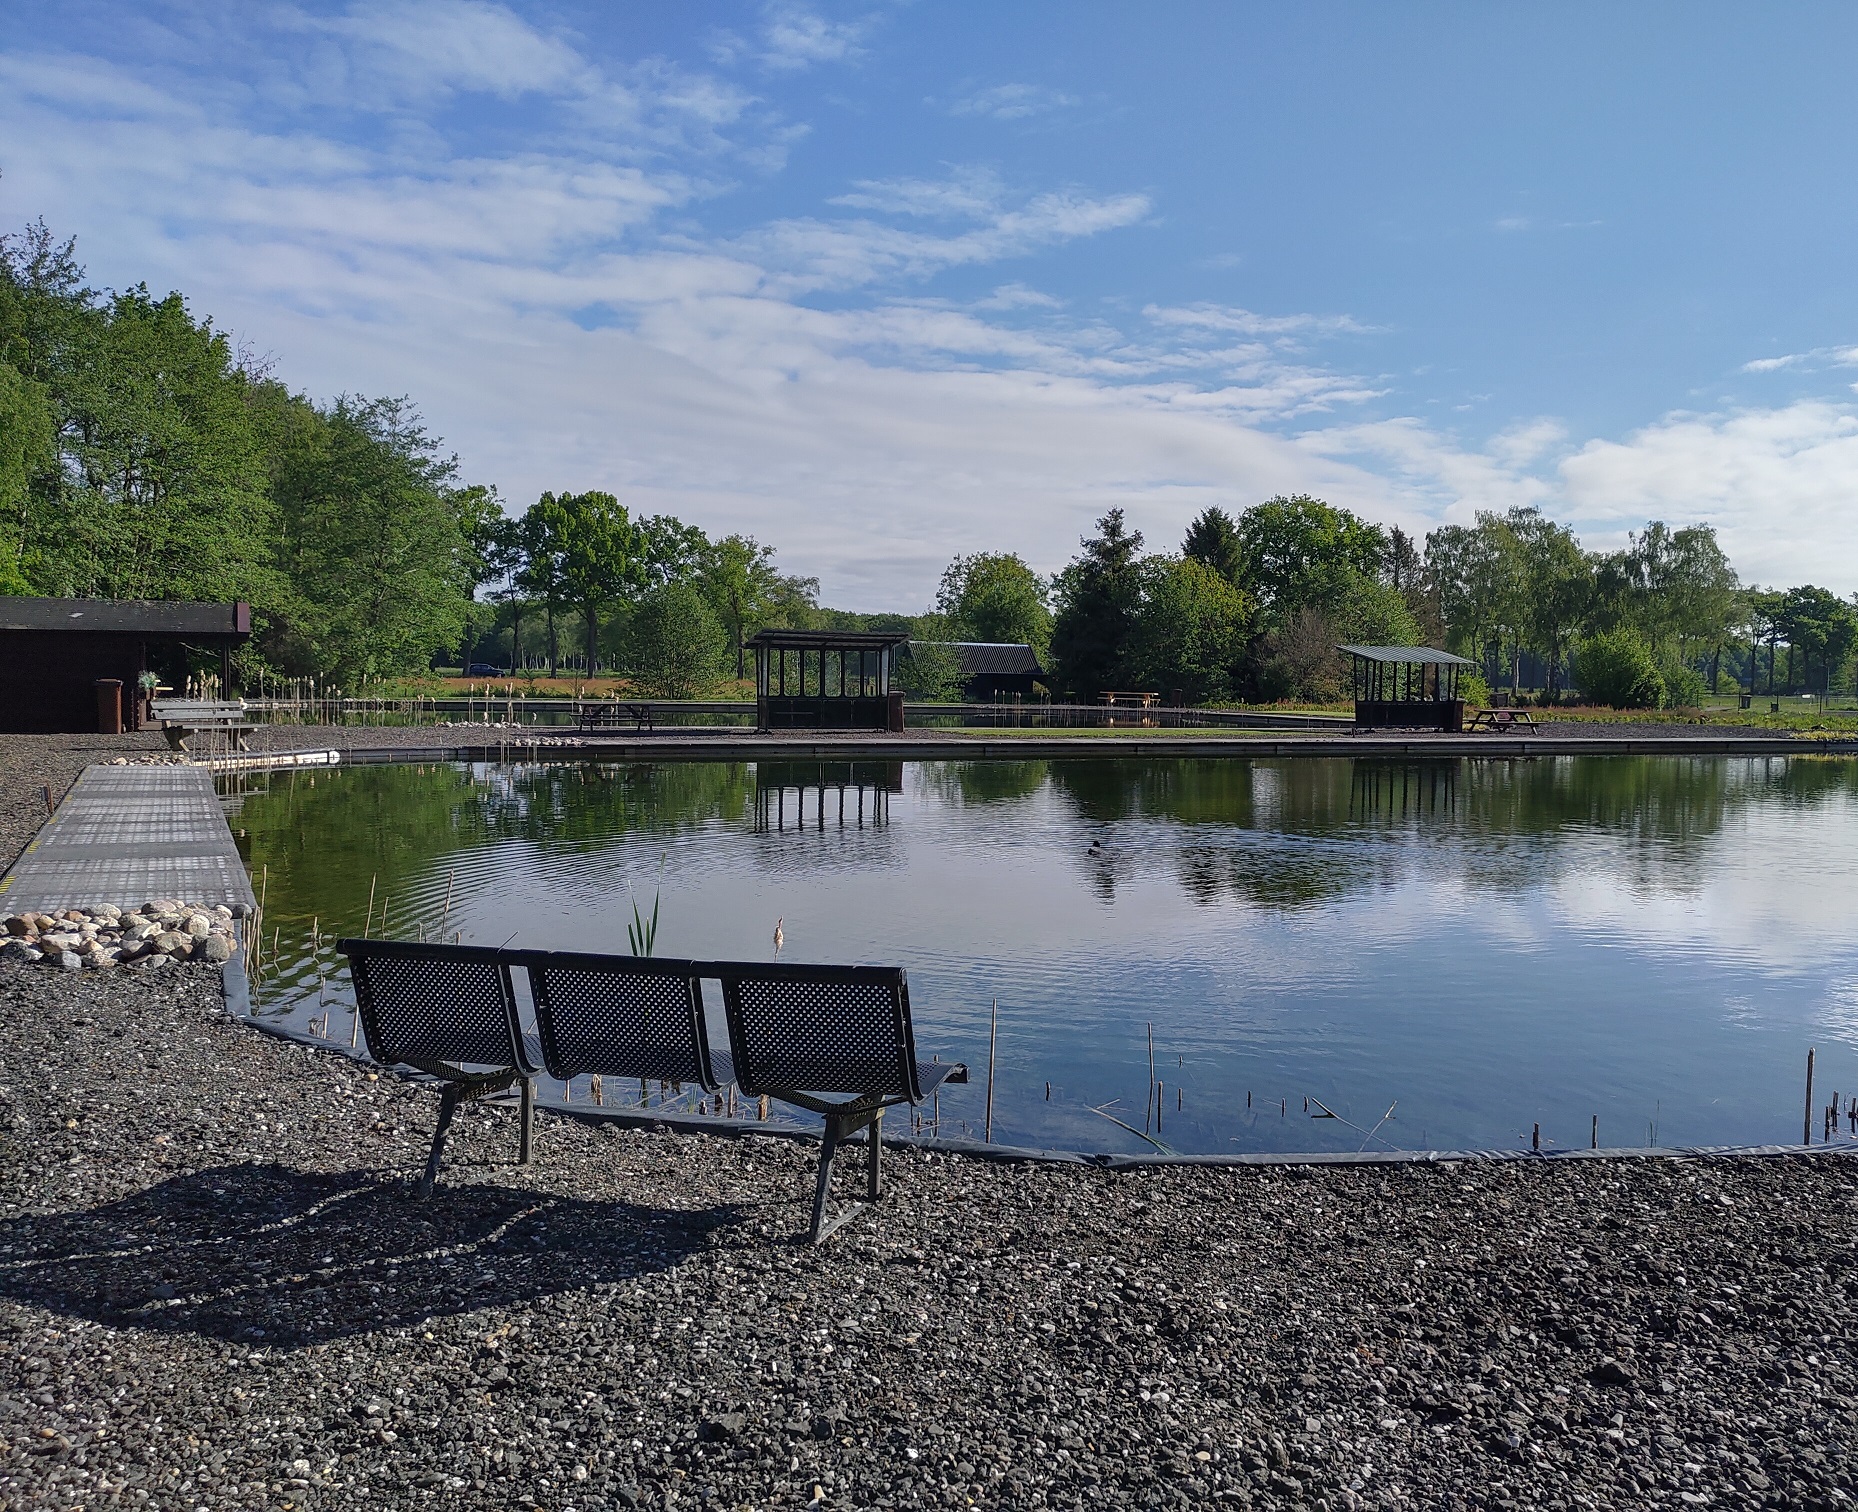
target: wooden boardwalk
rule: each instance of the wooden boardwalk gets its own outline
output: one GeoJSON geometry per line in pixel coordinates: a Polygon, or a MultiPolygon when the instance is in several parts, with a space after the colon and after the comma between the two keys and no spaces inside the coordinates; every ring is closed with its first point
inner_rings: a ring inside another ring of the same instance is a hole
{"type": "Polygon", "coordinates": [[[0,881],[0,912],[48,911],[109,903],[128,909],[158,898],[228,908],[244,917],[256,910],[250,880],[228,825],[209,770],[181,765],[89,766],[47,824],[0,881]]]}

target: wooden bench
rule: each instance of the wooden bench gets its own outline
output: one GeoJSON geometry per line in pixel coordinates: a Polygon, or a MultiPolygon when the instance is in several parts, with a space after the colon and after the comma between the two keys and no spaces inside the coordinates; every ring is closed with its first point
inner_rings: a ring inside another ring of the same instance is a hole
{"type": "Polygon", "coordinates": [[[614,728],[630,722],[635,731],[655,732],[655,713],[650,704],[638,702],[630,703],[597,702],[579,704],[577,712],[578,727],[583,730],[614,728]]]}
{"type": "Polygon", "coordinates": [[[173,750],[184,751],[188,737],[198,733],[223,733],[230,737],[234,750],[246,750],[249,734],[257,727],[247,719],[243,701],[156,700],[151,708],[173,750]]]}
{"type": "Polygon", "coordinates": [[[437,1130],[419,1193],[430,1196],[456,1105],[522,1084],[521,1160],[529,1160],[534,1077],[542,1070],[564,1082],[584,1074],[667,1081],[716,1093],[734,1081],[747,1097],[772,1097],[825,1116],[810,1238],[822,1243],[858,1209],[827,1216],[834,1159],[839,1145],[862,1130],[868,1141],[867,1201],[881,1197],[881,1119],[886,1108],[919,1103],[944,1082],[967,1082],[965,1065],[916,1061],[906,975],[901,968],[713,962],[343,938],[336,946],[350,961],[360,1022],[370,1056],[383,1065],[403,1065],[437,1078],[444,1087],[437,1130]],[[701,988],[704,978],[720,979],[730,1045],[727,1054],[710,1047],[701,988]],[[525,1036],[512,986],[512,970],[525,972],[535,1012],[536,1034],[525,1036]]]}
{"type": "Polygon", "coordinates": [[[1519,708],[1498,707],[1479,710],[1473,717],[1467,728],[1471,731],[1484,730],[1494,732],[1525,728],[1532,732],[1538,732],[1538,724],[1528,710],[1519,708]]]}

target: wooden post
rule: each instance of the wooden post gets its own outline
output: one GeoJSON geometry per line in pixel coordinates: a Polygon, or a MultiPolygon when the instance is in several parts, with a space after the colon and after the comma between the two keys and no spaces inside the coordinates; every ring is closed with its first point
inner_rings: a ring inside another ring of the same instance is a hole
{"type": "Polygon", "coordinates": [[[1815,1051],[1810,1047],[1807,1059],[1805,1109],[1803,1121],[1803,1144],[1811,1145],[1811,1121],[1813,1106],[1813,1095],[1812,1090],[1814,1071],[1815,1051]]]}
{"type": "Polygon", "coordinates": [[[991,1142],[991,1129],[993,1113],[995,1074],[995,1056],[997,1041],[997,999],[995,997],[990,1020],[990,1041],[984,1131],[985,1142],[991,1142]]]}
{"type": "Polygon", "coordinates": [[[1597,1113],[1592,1118],[1592,1131],[1591,1135],[1590,1148],[1597,1149],[1597,1113]]]}

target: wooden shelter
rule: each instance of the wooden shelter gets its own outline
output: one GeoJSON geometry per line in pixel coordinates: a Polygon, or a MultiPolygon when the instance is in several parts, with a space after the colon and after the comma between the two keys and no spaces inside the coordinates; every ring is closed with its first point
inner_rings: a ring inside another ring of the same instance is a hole
{"type": "Polygon", "coordinates": [[[1455,732],[1463,729],[1464,703],[1458,696],[1459,669],[1476,663],[1443,650],[1425,647],[1343,645],[1339,649],[1351,656],[1356,726],[1371,728],[1398,727],[1433,729],[1455,732]]]}
{"type": "Polygon", "coordinates": [[[0,597],[0,730],[11,732],[113,733],[141,728],[148,711],[138,683],[145,672],[180,686],[193,657],[205,652],[219,659],[223,693],[230,683],[230,651],[251,636],[251,612],[248,604],[0,597]]]}
{"type": "Polygon", "coordinates": [[[851,632],[772,629],[758,632],[746,642],[756,657],[757,727],[763,731],[783,729],[857,729],[902,731],[903,725],[902,693],[891,692],[891,670],[897,647],[909,640],[906,632],[851,632]]]}

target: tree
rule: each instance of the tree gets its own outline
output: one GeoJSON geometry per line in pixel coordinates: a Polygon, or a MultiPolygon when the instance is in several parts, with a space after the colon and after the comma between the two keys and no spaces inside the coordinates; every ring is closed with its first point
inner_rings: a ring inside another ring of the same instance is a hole
{"type": "Polygon", "coordinates": [[[1139,597],[1140,583],[1136,568],[1143,535],[1126,529],[1122,508],[1113,508],[1097,522],[1098,536],[1083,538],[1081,554],[1059,575],[1056,585],[1057,611],[1054,619],[1050,651],[1058,682],[1075,696],[1090,699],[1115,686],[1123,671],[1123,653],[1139,597]]]}
{"type": "Polygon", "coordinates": [[[1275,497],[1245,511],[1237,524],[1244,561],[1238,584],[1253,596],[1270,621],[1280,622],[1302,607],[1325,605],[1345,591],[1353,578],[1379,579],[1389,543],[1383,531],[1348,512],[1306,495],[1291,497],[1275,497]]]}
{"type": "Polygon", "coordinates": [[[1591,566],[1572,530],[1549,521],[1533,508],[1511,510],[1505,525],[1514,544],[1513,562],[1520,577],[1521,639],[1544,659],[1547,692],[1557,693],[1561,663],[1588,610],[1592,589],[1591,566]]]}
{"type": "MultiPolygon", "coordinates": [[[[555,601],[573,605],[582,614],[588,676],[597,672],[600,618],[612,603],[635,599],[657,576],[655,557],[665,550],[612,494],[596,491],[581,493],[545,493],[527,513],[536,519],[535,534],[555,601]]],[[[675,534],[660,528],[659,541],[675,534]]],[[[551,648],[551,676],[556,669],[551,648]]]]}
{"type": "Polygon", "coordinates": [[[1210,506],[1190,524],[1182,546],[1183,555],[1214,571],[1237,587],[1245,570],[1245,555],[1237,524],[1225,511],[1215,506],[1210,506]]]}
{"type": "Polygon", "coordinates": [[[393,675],[426,669],[441,650],[457,646],[476,566],[452,497],[456,462],[443,457],[407,401],[342,399],[295,433],[275,472],[283,524],[281,552],[296,593],[274,630],[269,643],[283,666],[340,677],[393,675]]]}
{"type": "Polygon", "coordinates": [[[751,537],[735,534],[709,544],[700,561],[699,576],[717,615],[730,636],[737,681],[746,676],[744,644],[749,625],[757,623],[775,599],[781,578],[773,563],[775,549],[761,544],[751,537]]]}
{"type": "Polygon", "coordinates": [[[1220,572],[1192,557],[1150,557],[1141,566],[1142,589],[1125,656],[1128,677],[1136,686],[1180,693],[1188,703],[1228,702],[1235,697],[1240,664],[1250,638],[1253,609],[1252,601],[1220,572]]]}
{"type": "Polygon", "coordinates": [[[1810,584],[1786,590],[1776,619],[1790,646],[1790,675],[1793,648],[1798,648],[1802,656],[1801,681],[1805,688],[1813,687],[1812,668],[1815,656],[1820,665],[1819,691],[1823,694],[1829,690],[1831,675],[1851,645],[1858,625],[1854,623],[1851,608],[1829,591],[1810,584]]]}
{"type": "Polygon", "coordinates": [[[0,521],[4,522],[4,536],[0,536],[0,594],[24,595],[31,591],[19,565],[32,525],[31,504],[35,479],[56,466],[56,427],[45,387],[23,376],[10,364],[0,359],[0,521]]]}
{"type": "Polygon", "coordinates": [[[1052,623],[1047,586],[1018,555],[984,553],[954,558],[942,575],[935,610],[949,621],[949,639],[1002,644],[1027,644],[1043,663],[1050,645],[1052,623]]]}
{"type": "Polygon", "coordinates": [[[723,631],[700,588],[692,582],[678,578],[648,590],[629,616],[623,666],[636,692],[672,700],[696,698],[713,687],[723,667],[723,631]]]}

